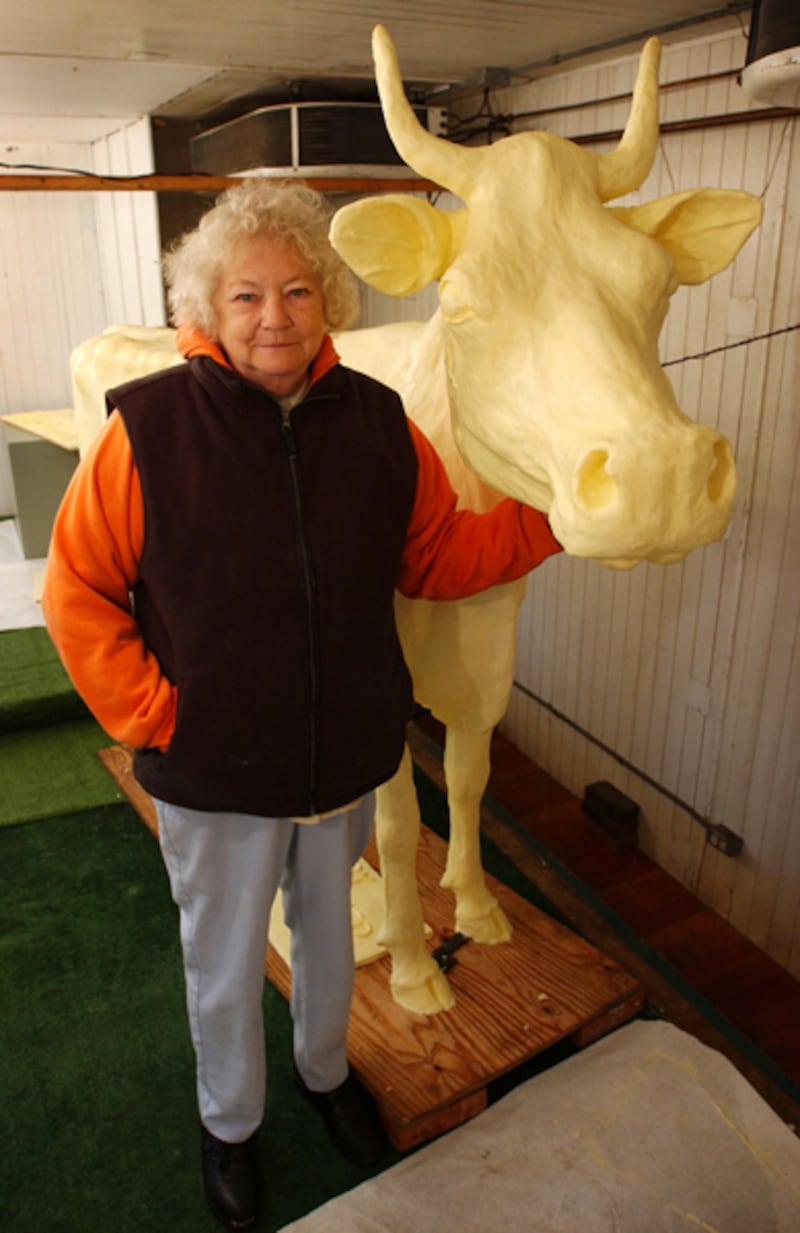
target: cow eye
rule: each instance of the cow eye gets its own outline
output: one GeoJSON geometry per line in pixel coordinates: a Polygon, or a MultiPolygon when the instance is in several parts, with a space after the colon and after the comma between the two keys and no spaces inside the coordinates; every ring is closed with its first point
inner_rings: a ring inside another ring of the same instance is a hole
{"type": "Polygon", "coordinates": [[[458,271],[450,273],[443,278],[439,285],[439,299],[444,317],[449,323],[458,324],[465,322],[473,318],[476,314],[470,302],[466,279],[458,276],[458,271]]]}

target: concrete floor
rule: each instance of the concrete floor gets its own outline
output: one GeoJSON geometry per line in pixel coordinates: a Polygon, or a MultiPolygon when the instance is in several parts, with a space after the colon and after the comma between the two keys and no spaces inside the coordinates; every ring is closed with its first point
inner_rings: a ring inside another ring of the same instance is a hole
{"type": "Polygon", "coordinates": [[[43,576],[45,563],[43,559],[25,560],[16,523],[13,519],[0,520],[0,631],[44,625],[40,607],[36,600],[43,576]]]}

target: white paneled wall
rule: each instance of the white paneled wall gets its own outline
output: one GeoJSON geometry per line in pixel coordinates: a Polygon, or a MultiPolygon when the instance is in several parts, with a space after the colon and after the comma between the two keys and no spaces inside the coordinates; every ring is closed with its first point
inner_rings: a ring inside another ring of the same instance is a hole
{"type": "MultiPolygon", "coordinates": [[[[0,192],[0,414],[70,406],[69,355],[77,343],[115,322],[164,324],[164,309],[160,275],[158,231],[153,193],[24,192],[0,192]]],[[[129,174],[153,171],[149,120],[135,120],[101,141],[66,144],[25,143],[4,147],[4,160],[11,164],[129,174]]],[[[14,498],[5,442],[0,435],[0,517],[14,512],[14,498]]]]}
{"type": "MultiPolygon", "coordinates": [[[[641,843],[645,851],[795,974],[800,975],[800,525],[798,502],[800,351],[800,316],[800,122],[795,119],[702,128],[663,137],[653,172],[636,198],[643,200],[698,186],[745,189],[764,198],[765,220],[730,268],[700,288],[682,288],[674,298],[662,337],[662,356],[685,413],[724,432],[735,448],[740,483],[735,514],[725,541],[691,554],[683,564],[667,567],[641,565],[629,574],[612,573],[589,561],[558,559],[531,577],[519,631],[517,683],[502,730],[515,744],[579,796],[593,780],[608,779],[642,806],[641,843]],[[731,860],[708,845],[697,816],[728,827],[745,841],[742,856],[731,860]]],[[[636,56],[561,74],[503,94],[497,109],[517,113],[624,94],[635,76],[636,56]]],[[[662,84],[706,78],[743,65],[744,37],[737,31],[668,45],[662,62],[662,84]]],[[[732,75],[662,90],[662,122],[745,111],[750,107],[732,75]]],[[[567,137],[619,129],[628,114],[624,101],[547,115],[542,125],[567,137]]]]}
{"type": "MultiPolygon", "coordinates": [[[[93,332],[101,320],[102,290],[91,197],[78,194],[0,192],[0,413],[70,406],[71,398],[67,363],[70,349],[76,340],[93,332]]],[[[86,147],[29,145],[5,150],[9,162],[73,167],[86,165],[86,147]]],[[[13,512],[14,498],[5,442],[0,438],[0,516],[13,512]]]]}
{"type": "MultiPolygon", "coordinates": [[[[93,194],[100,257],[106,301],[105,324],[131,324],[164,325],[165,309],[160,263],[160,245],[155,194],[147,192],[107,192],[93,194]]],[[[126,126],[92,145],[92,170],[97,173],[122,176],[146,174],[154,170],[150,123],[144,118],[126,126]]]]}

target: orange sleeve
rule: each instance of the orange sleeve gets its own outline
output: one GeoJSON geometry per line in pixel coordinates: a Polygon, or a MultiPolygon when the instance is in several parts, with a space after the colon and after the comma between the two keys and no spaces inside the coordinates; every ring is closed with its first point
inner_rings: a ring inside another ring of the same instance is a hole
{"type": "Polygon", "coordinates": [[[409,420],[419,465],[415,503],[407,536],[398,587],[408,597],[447,600],[464,598],[494,585],[514,581],[563,549],[552,533],[545,514],[507,498],[492,510],[483,514],[456,510],[457,499],[441,462],[432,445],[416,426],[409,420]]]}
{"type": "Polygon", "coordinates": [[[176,691],[146,646],[131,610],[130,593],[136,580],[143,539],[143,509],[140,484],[123,421],[115,411],[75,472],[56,516],[48,556],[42,604],[48,631],[78,693],[110,737],[138,748],[149,746],[167,747],[174,728],[176,691]]]}

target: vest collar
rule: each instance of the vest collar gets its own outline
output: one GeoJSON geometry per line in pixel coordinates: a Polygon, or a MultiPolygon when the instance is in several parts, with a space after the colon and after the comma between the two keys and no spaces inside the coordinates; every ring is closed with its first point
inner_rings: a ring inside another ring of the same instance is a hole
{"type": "MultiPolygon", "coordinates": [[[[176,342],[177,348],[186,360],[201,356],[206,356],[222,367],[232,373],[236,372],[219,343],[211,339],[198,329],[186,326],[180,326],[177,331],[176,342]]],[[[322,344],[311,365],[309,377],[309,389],[328,372],[339,363],[339,356],[330,337],[327,333],[323,338],[322,344]]]]}

